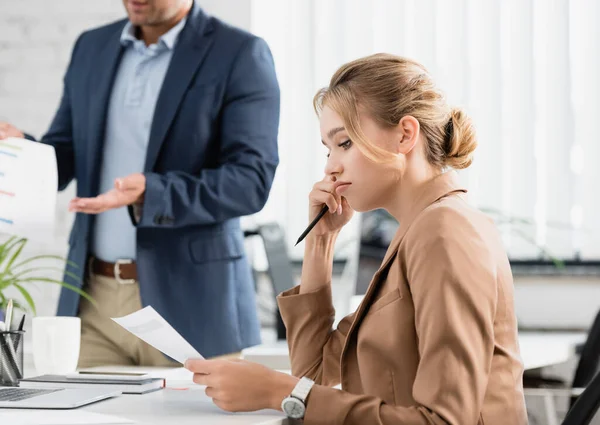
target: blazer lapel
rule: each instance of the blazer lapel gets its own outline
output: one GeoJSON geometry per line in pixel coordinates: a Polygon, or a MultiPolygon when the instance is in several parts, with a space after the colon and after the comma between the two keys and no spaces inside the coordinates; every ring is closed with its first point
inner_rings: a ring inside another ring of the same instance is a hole
{"type": "Polygon", "coordinates": [[[193,78],[214,41],[209,35],[212,30],[212,26],[207,18],[194,1],[194,5],[187,22],[179,37],[156,104],[144,168],[145,172],[152,171],[154,167],[166,135],[178,111],[179,106],[193,78]]]}
{"type": "Polygon", "coordinates": [[[466,192],[466,190],[461,188],[458,184],[455,172],[448,172],[439,176],[427,184],[415,200],[409,213],[400,225],[388,249],[380,267],[373,277],[371,282],[363,299],[357,310],[352,324],[349,330],[342,353],[342,359],[346,352],[350,343],[354,339],[352,337],[366,313],[374,298],[381,283],[386,276],[388,270],[396,256],[401,242],[413,221],[424,209],[440,199],[455,192],[466,192]]]}
{"type": "Polygon", "coordinates": [[[102,146],[103,148],[107,114],[110,97],[114,80],[123,51],[120,41],[120,37],[123,26],[110,37],[110,38],[97,58],[97,66],[95,67],[98,71],[90,82],[91,97],[90,97],[88,142],[87,159],[87,164],[90,178],[89,193],[83,194],[89,196],[96,196],[98,191],[100,168],[102,157],[102,146]]]}

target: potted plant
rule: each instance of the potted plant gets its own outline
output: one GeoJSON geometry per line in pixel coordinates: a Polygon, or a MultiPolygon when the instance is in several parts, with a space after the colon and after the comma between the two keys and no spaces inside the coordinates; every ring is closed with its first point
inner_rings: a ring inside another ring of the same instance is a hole
{"type": "MultiPolygon", "coordinates": [[[[76,286],[45,276],[44,272],[58,272],[63,273],[63,268],[67,263],[77,269],[76,265],[59,256],[51,255],[39,255],[28,258],[22,258],[22,252],[27,243],[27,239],[14,236],[0,244],[0,320],[4,320],[4,312],[9,299],[5,294],[7,289],[13,287],[21,294],[26,303],[27,307],[14,300],[14,307],[23,311],[30,310],[35,316],[36,312],[35,302],[26,287],[29,283],[44,282],[59,285],[75,292],[95,304],[94,300],[85,292],[76,286]],[[48,265],[48,261],[57,262],[61,267],[53,265],[48,265]]],[[[79,277],[73,273],[66,271],[64,273],[79,282],[79,277]]]]}

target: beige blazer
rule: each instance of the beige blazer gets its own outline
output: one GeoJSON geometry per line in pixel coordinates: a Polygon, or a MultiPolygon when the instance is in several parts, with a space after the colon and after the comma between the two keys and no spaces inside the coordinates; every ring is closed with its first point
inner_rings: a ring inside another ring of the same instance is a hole
{"type": "Polygon", "coordinates": [[[358,310],[341,321],[333,331],[334,312],[330,287],[326,286],[312,293],[299,294],[298,286],[278,296],[278,302],[287,331],[293,375],[311,377],[316,383],[308,397],[305,424],[492,425],[525,425],[527,420],[522,383],[523,367],[519,352],[512,275],[500,236],[490,218],[466,204],[454,171],[432,180],[414,202],[411,212],[401,224],[358,310]],[[341,383],[342,390],[330,388],[341,383]]]}

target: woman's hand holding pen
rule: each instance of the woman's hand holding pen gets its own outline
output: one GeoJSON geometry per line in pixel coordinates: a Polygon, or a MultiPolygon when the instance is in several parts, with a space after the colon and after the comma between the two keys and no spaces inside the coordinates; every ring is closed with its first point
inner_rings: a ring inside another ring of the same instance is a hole
{"type": "Polygon", "coordinates": [[[318,215],[324,204],[328,205],[329,211],[315,226],[308,235],[310,236],[322,236],[339,232],[344,225],[349,222],[355,211],[349,205],[346,199],[337,192],[337,188],[341,186],[342,182],[336,182],[334,177],[326,176],[323,180],[316,183],[309,195],[309,220],[313,220],[318,215]]]}
{"type": "Polygon", "coordinates": [[[335,241],[340,230],[350,220],[354,213],[347,200],[338,193],[338,189],[343,183],[328,175],[321,181],[316,183],[309,195],[309,214],[311,222],[321,213],[325,204],[329,209],[308,233],[306,241],[299,293],[309,293],[331,284],[335,241]]]}

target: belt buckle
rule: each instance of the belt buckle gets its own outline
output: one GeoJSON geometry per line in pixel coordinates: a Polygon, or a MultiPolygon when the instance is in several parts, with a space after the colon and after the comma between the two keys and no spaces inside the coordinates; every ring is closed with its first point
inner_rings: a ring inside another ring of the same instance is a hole
{"type": "Polygon", "coordinates": [[[130,259],[117,259],[115,263],[113,268],[115,280],[120,284],[133,284],[137,281],[134,279],[123,279],[119,276],[121,276],[120,271],[120,266],[126,264],[131,264],[134,262],[130,259]]]}

